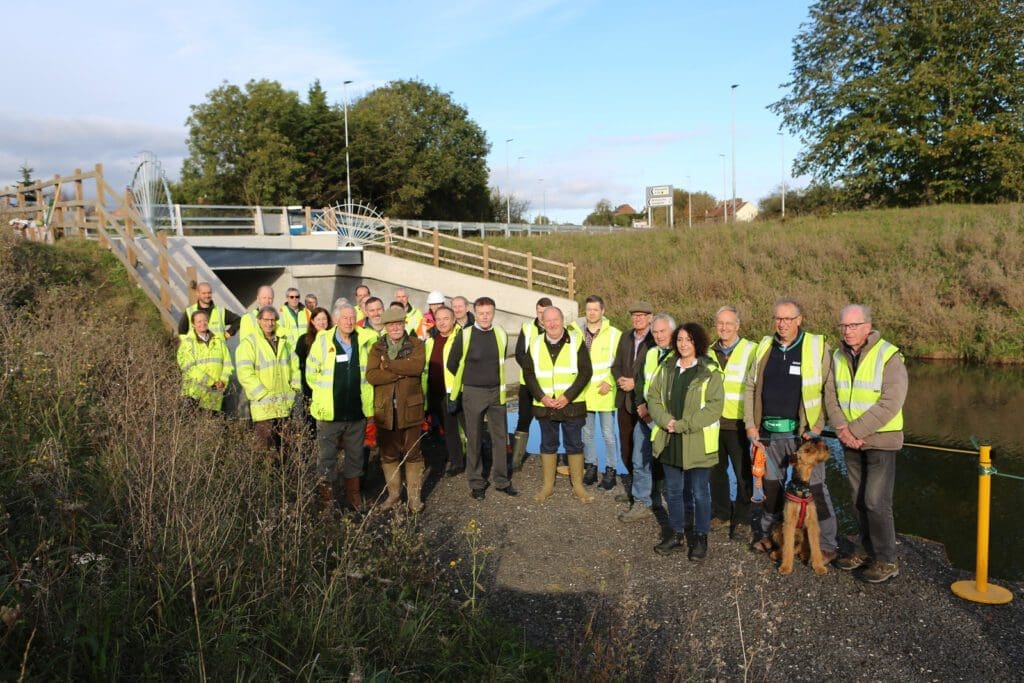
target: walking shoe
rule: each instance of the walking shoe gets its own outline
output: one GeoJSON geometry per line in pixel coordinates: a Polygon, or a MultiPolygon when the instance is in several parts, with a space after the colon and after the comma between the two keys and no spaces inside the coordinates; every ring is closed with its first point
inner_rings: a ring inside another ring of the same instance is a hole
{"type": "Polygon", "coordinates": [[[500,488],[496,488],[496,490],[505,494],[511,497],[518,496],[518,490],[513,487],[512,483],[509,483],[508,486],[500,488]]]}
{"type": "Polygon", "coordinates": [[[688,559],[691,561],[698,561],[702,560],[706,557],[708,548],[708,538],[706,534],[696,534],[694,537],[694,543],[690,548],[688,554],[688,559]]]}
{"type": "Polygon", "coordinates": [[[886,563],[876,560],[862,573],[860,578],[869,583],[882,583],[899,575],[898,563],[886,563]]]}
{"type": "Polygon", "coordinates": [[[600,488],[606,491],[610,491],[615,487],[616,481],[616,470],[613,468],[605,468],[604,474],[600,483],[600,488]]]}
{"type": "Polygon", "coordinates": [[[671,533],[660,543],[654,547],[655,552],[662,555],[669,555],[681,552],[685,550],[685,534],[671,533]]]}
{"type": "Polygon", "coordinates": [[[586,486],[590,486],[596,483],[597,479],[597,465],[588,463],[586,466],[583,478],[583,484],[586,486]]]}
{"type": "Polygon", "coordinates": [[[447,468],[444,473],[446,477],[453,477],[457,476],[461,474],[465,471],[465,465],[461,466],[450,464],[447,468]]]}
{"type": "Polygon", "coordinates": [[[485,498],[486,489],[471,489],[471,495],[473,499],[481,500],[485,498]]]}
{"type": "Polygon", "coordinates": [[[628,523],[642,521],[649,519],[653,517],[653,513],[652,509],[640,503],[635,503],[629,510],[617,516],[620,522],[628,523]]]}
{"type": "Polygon", "coordinates": [[[838,568],[845,571],[851,571],[857,569],[870,563],[872,559],[865,554],[857,552],[838,558],[833,564],[838,568]]]}
{"type": "Polygon", "coordinates": [[[622,485],[624,492],[616,495],[614,499],[617,502],[629,503],[632,504],[634,500],[631,492],[632,486],[632,475],[626,474],[618,478],[622,485]]]}

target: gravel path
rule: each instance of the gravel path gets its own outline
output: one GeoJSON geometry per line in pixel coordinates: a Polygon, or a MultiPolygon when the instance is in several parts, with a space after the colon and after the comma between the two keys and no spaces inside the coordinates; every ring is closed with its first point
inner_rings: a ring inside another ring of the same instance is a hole
{"type": "Polygon", "coordinates": [[[596,501],[584,505],[571,497],[567,479],[559,478],[554,497],[541,506],[531,500],[540,483],[539,459],[533,457],[513,479],[521,494],[514,499],[490,488],[484,501],[471,500],[464,475],[449,479],[437,476],[436,449],[427,447],[432,474],[425,488],[427,506],[421,522],[428,543],[444,562],[457,561],[455,570],[468,577],[472,562],[465,531],[472,519],[477,524],[485,562],[482,576],[484,609],[504,621],[520,626],[527,642],[556,649],[582,677],[635,680],[693,679],[760,680],[782,676],[795,680],[1024,680],[1024,584],[1010,584],[1015,600],[1006,606],[985,606],[963,601],[952,594],[950,583],[971,576],[951,567],[941,544],[900,535],[901,576],[884,584],[873,586],[833,567],[821,578],[799,562],[792,576],[780,577],[768,557],[750,552],[744,542],[728,539],[727,525],[713,525],[707,559],[697,564],[682,556],[662,557],[652,551],[661,533],[657,519],[626,525],[615,517],[626,508],[609,494],[595,488],[596,501]]]}

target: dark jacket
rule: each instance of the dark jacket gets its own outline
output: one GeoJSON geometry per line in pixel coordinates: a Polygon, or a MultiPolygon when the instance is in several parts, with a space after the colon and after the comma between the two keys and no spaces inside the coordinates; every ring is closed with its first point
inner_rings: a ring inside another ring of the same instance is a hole
{"type": "Polygon", "coordinates": [[[424,345],[422,341],[407,334],[403,342],[403,347],[395,360],[388,359],[387,340],[383,337],[370,348],[365,380],[374,387],[374,420],[379,428],[389,430],[402,429],[422,424],[424,417],[424,397],[421,381],[425,360],[424,345]]]}
{"type": "MultiPolygon", "coordinates": [[[[635,378],[638,367],[642,368],[647,350],[656,346],[649,326],[647,332],[639,345],[634,356],[634,329],[622,334],[611,369],[613,377],[617,381],[622,377],[635,378]]],[[[633,391],[628,392],[620,390],[616,392],[615,404],[617,408],[622,408],[631,413],[635,413],[636,405],[633,391]]]]}

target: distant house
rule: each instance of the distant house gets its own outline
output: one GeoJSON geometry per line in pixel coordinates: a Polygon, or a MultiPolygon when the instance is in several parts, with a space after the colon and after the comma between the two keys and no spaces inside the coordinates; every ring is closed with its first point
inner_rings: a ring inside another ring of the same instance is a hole
{"type": "MultiPolygon", "coordinates": [[[[736,211],[735,220],[742,222],[750,222],[756,219],[758,213],[758,209],[756,205],[738,198],[736,200],[736,211]]],[[[710,211],[706,215],[706,220],[712,222],[721,222],[723,217],[723,212],[727,206],[730,220],[733,220],[731,199],[724,202],[720,202],[710,211]]]]}
{"type": "Polygon", "coordinates": [[[631,216],[637,213],[635,209],[631,205],[627,204],[622,204],[616,208],[613,215],[626,215],[631,216]]]}

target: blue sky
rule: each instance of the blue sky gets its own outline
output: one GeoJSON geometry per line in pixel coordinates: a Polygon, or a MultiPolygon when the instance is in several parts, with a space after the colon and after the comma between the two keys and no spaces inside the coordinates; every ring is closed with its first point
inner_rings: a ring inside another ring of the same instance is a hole
{"type": "Polygon", "coordinates": [[[304,95],[310,83],[319,79],[333,101],[341,102],[346,79],[350,100],[392,80],[417,78],[448,92],[488,134],[493,183],[531,201],[531,215],[543,207],[554,220],[580,221],[601,198],[642,208],[646,185],[671,184],[723,196],[723,153],[727,164],[727,195],[731,193],[730,85],[735,83],[737,196],[756,201],[781,184],[783,145],[787,172],[800,140],[779,134],[779,119],[765,107],[782,96],[790,75],[792,39],[808,15],[804,0],[770,3],[741,0],[714,3],[529,0],[511,3],[494,0],[395,2],[265,2],[87,3],[63,2],[22,3],[6,8],[5,52],[15,85],[0,102],[0,186],[13,182],[25,161],[43,177],[102,162],[115,184],[127,184],[139,150],[155,151],[171,178],[177,178],[184,155],[188,109],[224,80],[241,85],[253,78],[271,78],[304,95]]]}

